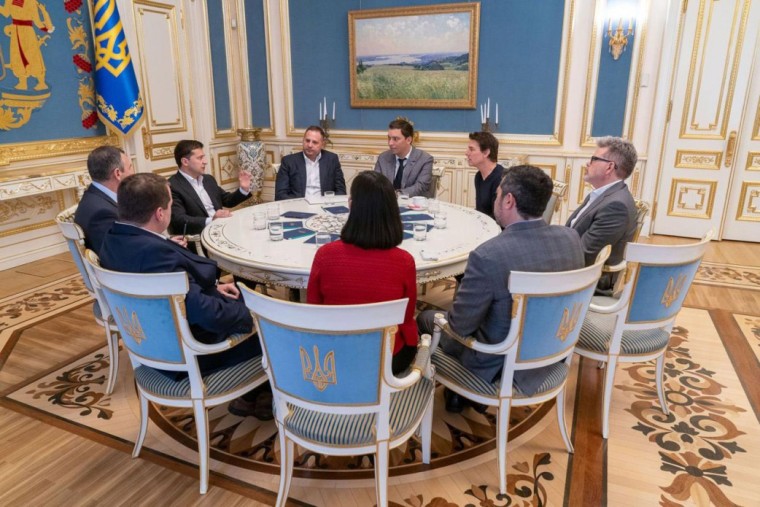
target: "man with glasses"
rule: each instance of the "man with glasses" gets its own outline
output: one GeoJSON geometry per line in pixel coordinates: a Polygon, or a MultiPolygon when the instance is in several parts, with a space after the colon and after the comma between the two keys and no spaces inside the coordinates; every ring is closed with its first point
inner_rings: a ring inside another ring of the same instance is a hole
{"type": "MultiPolygon", "coordinates": [[[[631,175],[637,161],[637,153],[635,147],[629,142],[617,137],[604,137],[597,140],[597,148],[587,164],[584,180],[594,188],[581,205],[570,217],[566,225],[576,230],[581,237],[586,266],[593,264],[598,253],[607,243],[613,247],[608,262],[613,265],[622,261],[626,243],[632,240],[636,226],[636,207],[632,196],[624,180],[631,175]]],[[[608,275],[603,275],[597,289],[603,292],[612,290],[614,279],[608,275]]]]}

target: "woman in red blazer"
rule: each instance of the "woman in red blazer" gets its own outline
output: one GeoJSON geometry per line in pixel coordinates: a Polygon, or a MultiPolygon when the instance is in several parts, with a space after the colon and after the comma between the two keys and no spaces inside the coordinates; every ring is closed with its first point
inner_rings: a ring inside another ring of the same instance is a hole
{"type": "Polygon", "coordinates": [[[417,292],[415,263],[412,255],[397,246],[403,241],[403,229],[395,192],[391,182],[379,172],[366,171],[358,174],[352,182],[349,200],[350,213],[339,240],[319,248],[313,263],[307,289],[307,302],[313,304],[326,304],[335,305],[375,303],[409,297],[404,321],[399,327],[394,347],[392,368],[395,375],[403,371],[412,363],[416,353],[418,334],[414,313],[417,292]]]}

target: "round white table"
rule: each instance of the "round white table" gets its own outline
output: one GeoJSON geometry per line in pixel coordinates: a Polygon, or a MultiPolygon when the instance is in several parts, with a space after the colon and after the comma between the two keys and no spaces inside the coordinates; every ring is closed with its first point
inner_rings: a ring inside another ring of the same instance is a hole
{"type": "MultiPolygon", "coordinates": [[[[292,239],[271,242],[268,230],[254,230],[253,225],[253,212],[264,211],[274,203],[266,203],[235,211],[230,218],[215,220],[203,230],[201,238],[210,258],[217,261],[220,268],[242,278],[258,282],[300,289],[306,288],[313,259],[317,249],[311,234],[292,239]]],[[[400,247],[412,254],[416,263],[418,284],[424,283],[464,273],[469,253],[480,244],[500,233],[502,229],[490,217],[471,209],[452,204],[441,202],[440,207],[448,216],[446,229],[429,229],[425,241],[418,241],[410,237],[402,242],[400,247]]],[[[305,218],[282,217],[279,222],[303,222],[303,227],[313,230],[321,223],[329,223],[334,216],[322,207],[347,205],[346,196],[336,196],[330,204],[310,204],[304,199],[278,201],[281,213],[292,212],[316,213],[315,217],[305,218]]],[[[402,212],[402,216],[427,214],[427,210],[411,210],[402,212]]],[[[422,220],[422,223],[433,224],[433,220],[422,220]]],[[[408,204],[400,202],[400,207],[408,204]]]]}

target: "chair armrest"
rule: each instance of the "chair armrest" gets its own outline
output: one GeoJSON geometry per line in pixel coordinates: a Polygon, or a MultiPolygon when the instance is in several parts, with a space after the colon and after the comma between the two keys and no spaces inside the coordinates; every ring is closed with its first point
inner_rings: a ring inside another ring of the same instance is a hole
{"type": "Polygon", "coordinates": [[[507,340],[501,342],[496,344],[488,344],[480,342],[472,336],[464,337],[453,331],[449,325],[447,320],[441,316],[436,316],[435,322],[437,326],[451,337],[466,347],[476,351],[491,354],[503,354],[505,350],[509,349],[514,341],[510,339],[509,343],[505,343],[507,340]]]}
{"type": "Polygon", "coordinates": [[[252,333],[244,334],[246,333],[230,334],[224,341],[214,344],[205,344],[193,339],[192,342],[188,341],[186,343],[188,347],[200,355],[215,354],[230,349],[254,335],[252,333]]]}
{"type": "Polygon", "coordinates": [[[619,263],[614,265],[604,265],[602,269],[603,272],[607,273],[618,272],[622,271],[626,268],[626,264],[627,265],[625,260],[624,260],[619,263]]]}
{"type": "Polygon", "coordinates": [[[429,376],[430,368],[430,352],[431,338],[429,334],[423,334],[420,339],[415,359],[410,368],[410,373],[405,376],[400,378],[393,376],[386,380],[390,386],[396,389],[402,390],[412,386],[419,381],[422,376],[429,376]]]}

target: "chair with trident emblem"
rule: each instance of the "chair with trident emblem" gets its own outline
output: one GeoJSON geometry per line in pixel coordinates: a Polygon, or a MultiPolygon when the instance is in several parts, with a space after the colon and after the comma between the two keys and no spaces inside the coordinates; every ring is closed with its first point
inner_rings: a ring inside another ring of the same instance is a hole
{"type": "Polygon", "coordinates": [[[508,334],[502,342],[494,344],[481,343],[472,337],[462,337],[453,331],[442,314],[436,314],[432,362],[435,366],[436,380],[453,391],[475,402],[497,408],[497,455],[500,494],[507,494],[507,447],[510,413],[512,407],[536,404],[555,399],[559,428],[568,452],[573,453],[565,422],[565,387],[576,342],[604,263],[609,255],[610,247],[606,246],[599,254],[595,264],[578,270],[561,272],[510,272],[509,289],[513,299],[511,323],[508,334]],[[455,358],[436,347],[442,330],[467,347],[480,352],[505,356],[501,377],[491,384],[468,370],[455,358]]]}
{"type": "Polygon", "coordinates": [[[195,421],[200,467],[200,494],[207,493],[209,478],[209,423],[207,409],[233,400],[265,382],[261,355],[202,375],[197,357],[227,350],[247,339],[256,339],[247,335],[231,335],[223,342],[212,344],[201,343],[194,338],[186,317],[185,297],[189,289],[188,275],[184,272],[156,273],[147,274],[114,272],[100,267],[97,255],[87,249],[85,259],[94,276],[92,280],[96,291],[102,294],[111,309],[134,370],[134,378],[140,402],[140,425],[132,456],[138,457],[147,432],[149,401],[166,406],[192,408],[195,421]],[[161,372],[187,373],[175,379],[161,372]]]}
{"type": "Polygon", "coordinates": [[[699,243],[680,245],[653,245],[628,243],[626,249],[622,291],[619,298],[605,297],[594,297],[589,311],[583,324],[575,352],[580,355],[606,364],[602,408],[602,436],[606,439],[609,433],[609,415],[616,365],[620,362],[645,362],[656,359],[655,378],[658,397],[664,414],[668,415],[663,383],[664,357],[674,322],[693,280],[712,235],[710,230],[699,243]]]}
{"type": "Polygon", "coordinates": [[[374,454],[377,507],[387,507],[387,486],[389,451],[410,439],[421,425],[422,462],[429,463],[432,425],[433,384],[429,362],[429,335],[423,335],[416,359],[408,374],[397,378],[391,371],[392,351],[397,325],[403,321],[408,299],[371,304],[339,306],[296,304],[271,298],[241,287],[245,302],[252,311],[264,353],[263,363],[271,384],[280,443],[280,482],[276,506],[286,505],[295,457],[295,444],[310,451],[324,454],[345,456],[374,454]]]}

